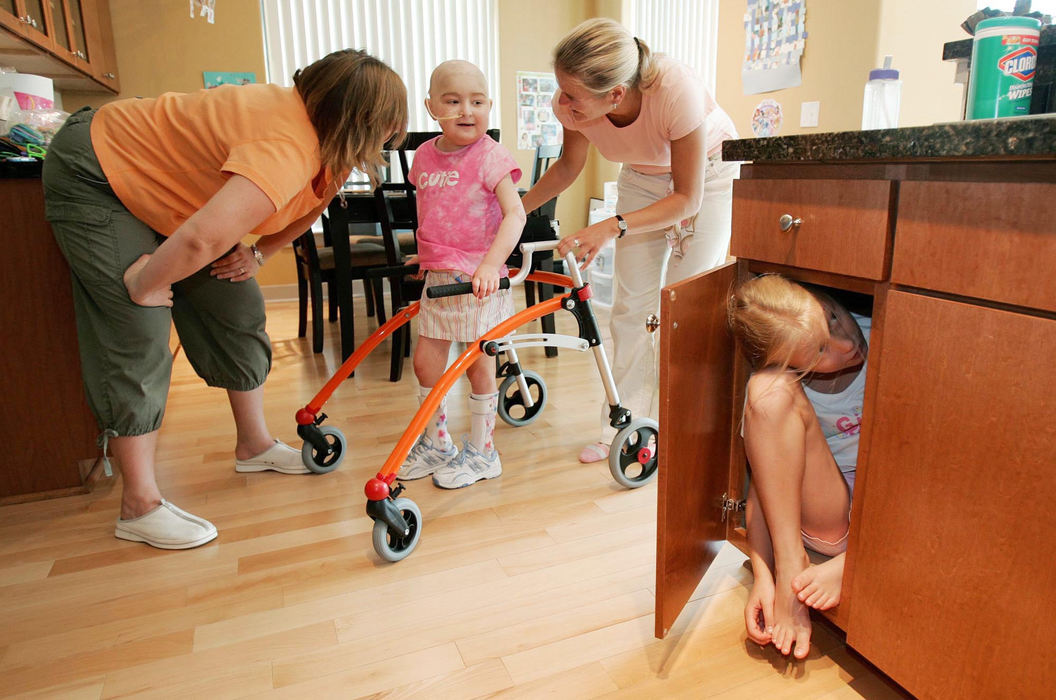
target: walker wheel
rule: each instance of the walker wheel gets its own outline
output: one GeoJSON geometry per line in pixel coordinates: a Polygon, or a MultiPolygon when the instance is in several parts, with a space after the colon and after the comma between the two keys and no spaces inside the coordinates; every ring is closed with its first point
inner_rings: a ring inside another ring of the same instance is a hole
{"type": "Polygon", "coordinates": [[[407,557],[415,548],[420,538],[421,532],[422,516],[419,508],[413,501],[407,498],[395,498],[392,503],[406,522],[408,527],[407,533],[391,531],[387,523],[380,519],[375,519],[372,536],[373,547],[379,556],[389,562],[397,562],[407,557]]]}
{"type": "Polygon", "coordinates": [[[658,464],[657,452],[658,442],[658,425],[656,421],[646,418],[639,418],[633,420],[617,434],[611,445],[609,453],[609,465],[612,476],[618,483],[627,488],[638,488],[650,482],[655,476],[658,464]]]}
{"type": "Polygon", "coordinates": [[[539,374],[527,369],[523,374],[533,401],[533,406],[528,408],[514,375],[508,376],[500,383],[497,410],[500,417],[508,424],[514,427],[522,427],[531,423],[542,413],[547,401],[547,391],[545,383],[539,374]]]}
{"type": "Polygon", "coordinates": [[[345,450],[346,440],[341,431],[336,428],[328,426],[316,428],[325,440],[329,447],[329,453],[322,453],[308,440],[304,441],[302,447],[302,460],[304,464],[310,471],[320,474],[328,473],[336,469],[343,461],[345,450]]]}

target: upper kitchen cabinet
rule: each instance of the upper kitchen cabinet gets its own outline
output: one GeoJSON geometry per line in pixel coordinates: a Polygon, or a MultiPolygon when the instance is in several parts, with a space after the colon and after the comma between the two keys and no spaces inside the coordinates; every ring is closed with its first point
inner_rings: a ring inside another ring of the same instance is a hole
{"type": "Polygon", "coordinates": [[[0,65],[12,66],[19,71],[51,78],[59,90],[118,93],[119,89],[108,0],[0,0],[0,65]]]}
{"type": "Polygon", "coordinates": [[[42,49],[51,50],[54,46],[52,37],[50,17],[46,12],[43,0],[6,0],[0,4],[1,23],[3,27],[8,28],[24,40],[42,49]]]}

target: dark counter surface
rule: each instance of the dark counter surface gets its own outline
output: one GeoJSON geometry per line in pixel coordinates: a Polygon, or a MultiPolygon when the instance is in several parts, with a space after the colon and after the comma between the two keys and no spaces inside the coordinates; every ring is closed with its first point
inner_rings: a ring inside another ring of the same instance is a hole
{"type": "Polygon", "coordinates": [[[961,158],[1056,157],[1056,114],[1002,119],[954,122],[918,127],[879,130],[834,132],[725,141],[722,151],[723,159],[730,161],[781,162],[794,161],[839,162],[884,160],[891,161],[939,158],[961,158]]]}
{"type": "MultiPolygon", "coordinates": [[[[970,37],[959,41],[948,42],[943,45],[942,59],[945,61],[965,59],[966,60],[971,58],[974,38],[970,37]]],[[[1041,28],[1039,43],[1039,47],[1047,47],[1052,45],[1056,45],[1056,25],[1047,25],[1041,28]]]]}
{"type": "Polygon", "coordinates": [[[42,161],[36,159],[32,162],[15,162],[0,160],[0,179],[17,178],[39,178],[41,174],[42,161]]]}

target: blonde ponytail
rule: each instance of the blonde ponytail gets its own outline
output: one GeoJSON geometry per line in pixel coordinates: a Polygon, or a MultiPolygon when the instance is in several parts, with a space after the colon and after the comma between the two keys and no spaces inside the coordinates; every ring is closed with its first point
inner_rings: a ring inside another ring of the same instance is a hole
{"type": "Polygon", "coordinates": [[[629,31],[619,23],[607,18],[595,18],[581,23],[559,42],[554,51],[554,68],[576,78],[589,90],[599,95],[621,85],[631,88],[647,89],[656,78],[658,73],[657,60],[645,42],[631,35],[629,31]]]}

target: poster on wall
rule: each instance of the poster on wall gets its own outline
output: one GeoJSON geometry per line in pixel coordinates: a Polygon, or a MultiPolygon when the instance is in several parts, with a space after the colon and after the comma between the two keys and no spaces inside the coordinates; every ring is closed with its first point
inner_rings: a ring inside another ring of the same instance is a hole
{"type": "Polygon", "coordinates": [[[523,150],[532,150],[541,145],[556,145],[562,142],[562,127],[555,117],[551,107],[551,99],[557,88],[555,76],[551,73],[517,71],[516,75],[517,85],[517,148],[523,150]]]}
{"type": "Polygon", "coordinates": [[[805,29],[806,0],[747,0],[747,9],[744,16],[745,36],[745,50],[742,68],[743,94],[757,94],[801,85],[800,60],[804,50],[807,36],[805,29]]]}

